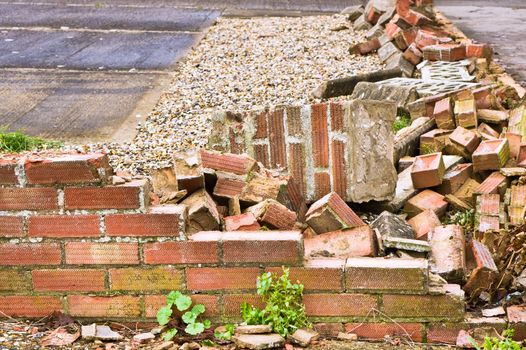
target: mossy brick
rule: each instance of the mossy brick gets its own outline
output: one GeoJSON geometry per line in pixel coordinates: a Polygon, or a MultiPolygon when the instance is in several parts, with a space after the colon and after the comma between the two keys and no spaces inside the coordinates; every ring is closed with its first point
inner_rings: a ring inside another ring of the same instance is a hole
{"type": "Polygon", "coordinates": [[[141,317],[141,302],[139,297],[133,296],[99,296],[77,295],[70,295],[66,297],[70,315],[76,317],[110,318],[118,318],[141,317]]]}
{"type": "Polygon", "coordinates": [[[174,290],[180,290],[184,288],[184,271],[173,268],[156,267],[151,269],[141,268],[131,268],[109,269],[110,284],[110,289],[117,291],[151,291],[174,290]]]}

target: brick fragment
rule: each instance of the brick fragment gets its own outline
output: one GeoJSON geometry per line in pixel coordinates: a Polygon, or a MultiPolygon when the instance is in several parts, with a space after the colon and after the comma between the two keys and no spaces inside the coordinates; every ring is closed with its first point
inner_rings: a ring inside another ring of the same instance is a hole
{"type": "Polygon", "coordinates": [[[0,185],[13,185],[18,184],[18,178],[16,174],[16,169],[18,161],[19,160],[15,157],[12,158],[0,159],[0,185]]]}
{"type": "Polygon", "coordinates": [[[84,291],[88,292],[103,291],[105,290],[105,273],[103,270],[81,269],[58,269],[56,270],[36,270],[32,271],[32,275],[33,287],[35,291],[67,292],[70,291],[84,291]]]}
{"type": "Polygon", "coordinates": [[[31,216],[28,221],[29,233],[29,237],[96,237],[100,236],[100,224],[98,215],[44,215],[42,216],[31,216]]]}
{"type": "Polygon", "coordinates": [[[477,129],[480,134],[482,138],[482,140],[488,140],[495,139],[499,138],[499,133],[489,126],[488,124],[484,123],[480,123],[478,128],[477,129]]]}
{"type": "Polygon", "coordinates": [[[66,264],[73,265],[89,265],[122,264],[139,264],[138,247],[137,243],[103,243],[81,242],[67,242],[65,245],[65,250],[66,264]]]}
{"type": "Polygon", "coordinates": [[[378,38],[373,38],[373,39],[360,43],[354,45],[349,48],[349,52],[352,54],[361,55],[365,55],[375,51],[379,49],[381,46],[380,42],[378,38]]]}
{"type": "Polygon", "coordinates": [[[433,210],[438,217],[440,217],[444,215],[447,209],[448,204],[442,195],[431,190],[426,189],[410,199],[404,206],[404,211],[411,217],[415,216],[423,211],[428,209],[433,210]]]}
{"type": "Polygon", "coordinates": [[[23,217],[19,216],[0,216],[0,237],[24,237],[24,221],[23,217]]]}
{"type": "Polygon", "coordinates": [[[347,290],[372,291],[376,292],[383,291],[395,291],[399,292],[424,293],[427,287],[427,280],[428,268],[427,261],[423,259],[396,259],[396,260],[381,258],[348,258],[346,265],[346,286],[347,290]]]}
{"type": "Polygon", "coordinates": [[[296,213],[290,210],[282,204],[274,200],[268,199],[251,207],[247,208],[247,212],[251,212],[261,225],[272,229],[287,230],[293,229],[297,220],[297,216],[296,213]]]}
{"type": "Polygon", "coordinates": [[[507,139],[499,139],[495,140],[482,141],[478,147],[472,155],[474,171],[479,172],[485,170],[497,170],[504,166],[508,160],[510,155],[510,148],[507,139]]]}
{"type": "Polygon", "coordinates": [[[429,234],[429,242],[431,246],[431,253],[430,264],[431,272],[438,274],[447,281],[451,283],[461,283],[464,279],[466,273],[465,256],[466,258],[465,247],[465,240],[464,231],[462,227],[458,225],[447,225],[443,226],[438,226],[431,230],[429,234]]]}
{"type": "Polygon", "coordinates": [[[0,210],[6,211],[21,210],[54,210],[58,209],[58,197],[57,190],[53,188],[0,188],[0,210]]]}
{"type": "Polygon", "coordinates": [[[445,172],[445,165],[442,157],[442,153],[435,153],[417,156],[413,165],[411,172],[411,176],[414,187],[418,189],[432,187],[440,185],[445,172]]]}
{"type": "Polygon", "coordinates": [[[438,128],[443,129],[455,129],[455,123],[453,111],[453,106],[452,101],[450,97],[447,97],[443,99],[436,102],[434,107],[433,116],[437,124],[438,128]]]}
{"type": "Polygon", "coordinates": [[[467,179],[471,177],[473,173],[473,165],[470,163],[462,163],[464,164],[459,164],[447,171],[444,175],[443,181],[441,185],[438,190],[438,192],[444,195],[454,193],[465,183],[467,179]]]}
{"type": "Polygon", "coordinates": [[[419,214],[410,219],[408,223],[412,227],[415,232],[415,238],[419,240],[428,241],[428,236],[430,231],[441,224],[440,220],[433,210],[424,210],[419,214]]]}
{"type": "Polygon", "coordinates": [[[53,243],[38,243],[33,244],[29,243],[2,243],[0,246],[0,256],[2,257],[1,264],[5,266],[28,265],[59,265],[61,261],[60,245],[53,243]]]}
{"type": "Polygon", "coordinates": [[[69,187],[64,190],[64,196],[65,208],[69,210],[82,209],[136,209],[141,207],[141,202],[143,204],[146,182],[142,181],[134,181],[121,186],[91,187],[69,187]]]}
{"type": "Polygon", "coordinates": [[[261,227],[258,222],[255,216],[250,212],[249,212],[238,215],[224,217],[224,221],[225,231],[258,231],[261,227]]]}
{"type": "Polygon", "coordinates": [[[507,187],[507,180],[505,176],[497,171],[492,173],[479,185],[474,188],[473,193],[474,195],[491,194],[497,194],[495,193],[501,194],[501,189],[507,187]]]}
{"type": "Polygon", "coordinates": [[[74,295],[68,295],[67,300],[69,307],[69,311],[72,316],[79,317],[113,318],[118,318],[139,317],[141,313],[140,298],[133,296],[96,296],[74,295]]]}
{"type": "Polygon", "coordinates": [[[305,252],[305,256],[316,257],[337,257],[341,258],[365,256],[376,256],[377,248],[376,238],[373,230],[368,226],[363,226],[352,229],[325,233],[314,237],[304,239],[305,252]]]}
{"type": "Polygon", "coordinates": [[[199,154],[201,162],[203,168],[207,168],[216,171],[221,171],[238,175],[246,175],[255,170],[257,165],[255,160],[248,156],[228,153],[222,153],[204,150],[202,149],[199,154]]]}
{"type": "Polygon", "coordinates": [[[479,143],[479,139],[477,135],[473,132],[460,126],[458,126],[449,137],[450,141],[454,144],[462,148],[465,153],[470,154],[474,152],[477,147],[479,143]]]}
{"type": "Polygon", "coordinates": [[[232,198],[239,197],[244,191],[246,186],[246,182],[238,177],[232,176],[226,173],[219,172],[217,175],[217,181],[214,188],[213,194],[218,197],[225,198],[232,198]]]}
{"type": "Polygon", "coordinates": [[[469,294],[472,297],[476,297],[483,291],[488,290],[496,279],[497,278],[498,270],[493,260],[491,253],[485,245],[473,239],[468,246],[467,261],[468,267],[474,267],[466,283],[463,288],[465,292],[469,294]]]}
{"type": "Polygon", "coordinates": [[[106,231],[109,236],[170,236],[175,237],[179,236],[184,229],[184,223],[186,215],[186,208],[181,205],[175,205],[169,204],[167,205],[157,206],[151,207],[148,213],[142,214],[110,214],[105,216],[105,223],[106,231]]]}
{"type": "Polygon", "coordinates": [[[57,156],[42,158],[38,156],[30,156],[26,161],[24,166],[28,184],[76,184],[85,183],[87,184],[105,182],[107,178],[112,172],[107,155],[103,154],[65,154],[57,156]]]}
{"type": "Polygon", "coordinates": [[[476,105],[474,98],[468,99],[456,101],[454,109],[455,117],[455,121],[456,125],[466,128],[477,128],[478,124],[476,105]]]}
{"type": "Polygon", "coordinates": [[[138,268],[109,269],[110,283],[110,289],[118,291],[145,291],[178,290],[183,289],[184,283],[183,270],[180,270],[172,268],[165,268],[157,267],[152,269],[138,268]]]}
{"type": "Polygon", "coordinates": [[[331,192],[313,204],[308,211],[306,215],[307,224],[317,233],[321,233],[333,231],[341,229],[363,226],[363,222],[341,198],[336,192],[331,192]]]}
{"type": "Polygon", "coordinates": [[[186,205],[188,209],[187,223],[186,232],[192,234],[201,231],[206,231],[215,230],[219,228],[221,220],[216,204],[206,190],[202,189],[195,192],[185,199],[181,204],[186,205]]]}
{"type": "Polygon", "coordinates": [[[204,173],[200,162],[198,153],[195,151],[189,151],[185,153],[176,153],[173,157],[173,165],[177,180],[178,190],[187,190],[187,193],[192,193],[205,186],[204,177],[204,173]]]}
{"type": "Polygon", "coordinates": [[[466,47],[466,58],[484,58],[490,61],[492,57],[493,53],[492,49],[489,45],[485,44],[467,44],[466,47]]]}
{"type": "Polygon", "coordinates": [[[458,61],[464,59],[466,54],[464,45],[446,43],[448,44],[439,44],[427,46],[423,48],[423,53],[424,59],[431,61],[458,61]]]}

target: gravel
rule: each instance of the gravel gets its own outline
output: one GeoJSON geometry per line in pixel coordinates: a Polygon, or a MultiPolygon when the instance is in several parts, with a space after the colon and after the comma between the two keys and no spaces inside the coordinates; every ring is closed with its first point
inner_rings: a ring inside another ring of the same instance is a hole
{"type": "Polygon", "coordinates": [[[145,122],[137,126],[137,134],[133,142],[121,144],[111,143],[76,146],[86,151],[102,150],[109,153],[114,169],[127,170],[134,174],[143,173],[149,169],[169,165],[172,152],[204,145],[209,134],[210,118],[215,111],[224,110],[241,111],[281,104],[303,104],[312,101],[309,93],[323,81],[375,70],[381,68],[377,55],[361,56],[351,56],[348,52],[349,45],[364,40],[365,31],[355,32],[351,29],[341,30],[342,25],[349,25],[343,15],[288,18],[284,17],[264,17],[248,19],[219,19],[200,42],[176,68],[170,89],[160,99],[157,105],[145,122]]]}

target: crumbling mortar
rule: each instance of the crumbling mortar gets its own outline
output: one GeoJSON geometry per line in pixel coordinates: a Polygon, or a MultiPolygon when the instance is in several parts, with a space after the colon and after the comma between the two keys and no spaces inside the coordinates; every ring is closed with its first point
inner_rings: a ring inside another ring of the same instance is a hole
{"type": "Polygon", "coordinates": [[[14,172],[15,170],[15,175],[17,178],[17,187],[26,187],[27,183],[27,179],[25,171],[25,167],[26,157],[21,157],[23,158],[20,158],[15,167],[14,172]]]}
{"type": "Polygon", "coordinates": [[[310,105],[304,105],[300,111],[300,116],[302,127],[303,135],[306,135],[304,145],[304,158],[306,166],[305,169],[306,171],[304,175],[306,192],[306,198],[314,198],[315,193],[314,178],[314,173],[312,145],[312,138],[308,136],[312,134],[311,126],[311,117],[312,109],[310,105]]]}

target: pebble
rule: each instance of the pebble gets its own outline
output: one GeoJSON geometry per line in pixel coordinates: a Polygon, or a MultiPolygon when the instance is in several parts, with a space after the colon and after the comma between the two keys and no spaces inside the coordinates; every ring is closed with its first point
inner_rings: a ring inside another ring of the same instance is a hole
{"type": "Polygon", "coordinates": [[[212,27],[201,41],[175,69],[170,89],[162,96],[154,109],[137,128],[137,134],[133,142],[125,143],[112,142],[81,145],[69,145],[65,148],[87,151],[108,152],[113,168],[118,171],[129,171],[132,175],[145,174],[151,169],[170,165],[173,152],[202,146],[206,143],[210,130],[210,121],[213,113],[221,110],[242,111],[281,104],[302,104],[315,102],[310,95],[311,91],[323,81],[376,70],[382,67],[376,55],[354,56],[348,54],[349,45],[364,41],[365,32],[349,30],[332,31],[348,25],[345,15],[325,15],[305,17],[261,17],[249,19],[222,18],[212,27]]]}

